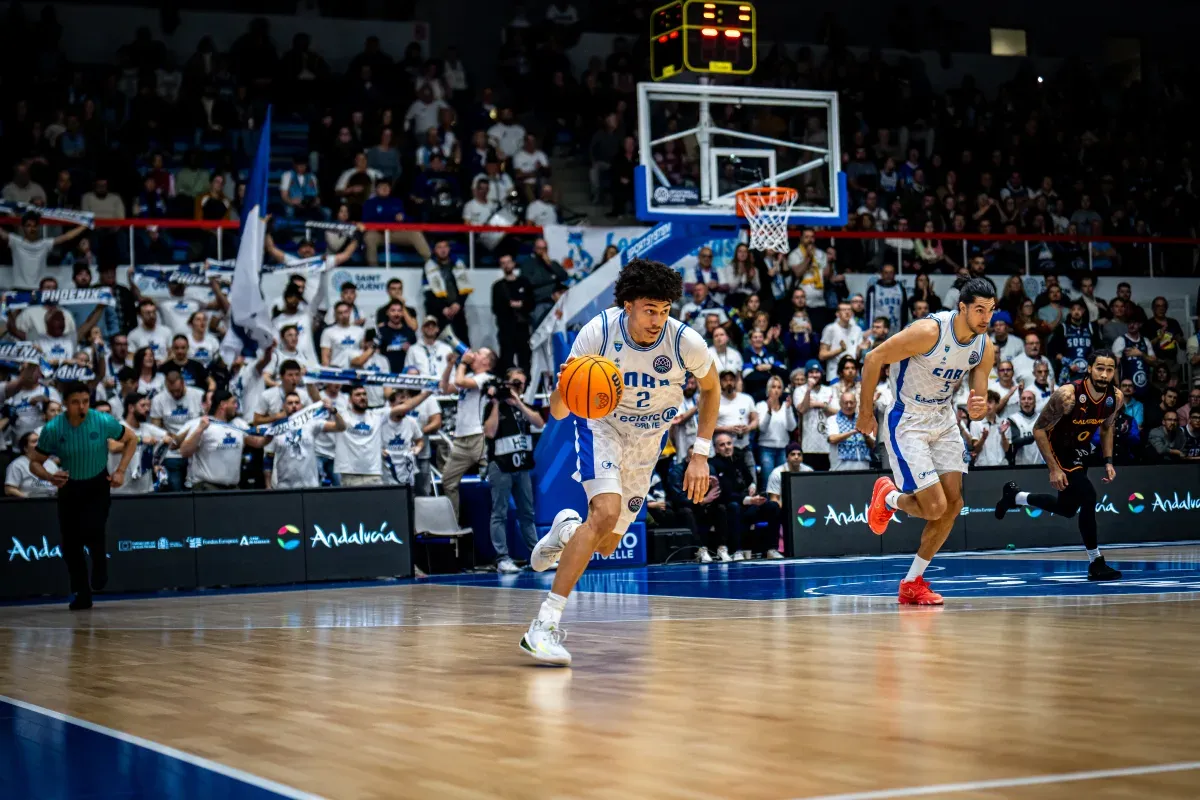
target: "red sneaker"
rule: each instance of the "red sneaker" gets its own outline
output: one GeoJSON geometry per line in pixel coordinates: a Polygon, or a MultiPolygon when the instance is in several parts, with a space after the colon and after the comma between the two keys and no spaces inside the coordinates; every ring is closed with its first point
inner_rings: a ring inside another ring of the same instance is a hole
{"type": "Polygon", "coordinates": [[[902,581],[899,586],[898,603],[906,605],[943,605],[944,601],[941,595],[933,591],[922,576],[919,576],[912,581],[902,581]]]}
{"type": "Polygon", "coordinates": [[[882,535],[896,510],[889,508],[884,500],[889,493],[897,488],[892,479],[886,476],[882,476],[875,482],[867,515],[869,527],[877,535],[882,535]]]}

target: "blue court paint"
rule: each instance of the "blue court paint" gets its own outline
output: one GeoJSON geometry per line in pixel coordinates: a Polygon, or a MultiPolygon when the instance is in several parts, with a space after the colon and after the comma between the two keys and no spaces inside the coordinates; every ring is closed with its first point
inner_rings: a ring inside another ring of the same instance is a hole
{"type": "MultiPolygon", "coordinates": [[[[784,561],[761,561],[706,565],[688,564],[585,573],[576,591],[660,596],[760,601],[791,599],[814,599],[827,596],[894,597],[900,579],[907,573],[911,556],[878,558],[784,561]]],[[[1106,561],[1125,573],[1121,581],[1101,583],[1087,581],[1087,562],[1041,559],[1034,553],[995,559],[955,556],[937,557],[925,574],[932,587],[952,602],[954,598],[1006,597],[1087,596],[1200,592],[1200,560],[1121,561],[1119,550],[1106,550],[1106,561]]],[[[484,574],[433,577],[430,583],[549,590],[554,574],[525,572],[515,576],[484,574]]]]}
{"type": "Polygon", "coordinates": [[[0,798],[86,798],[90,800],[128,800],[132,798],[171,798],[175,800],[264,800],[280,798],[316,800],[320,798],[175,749],[16,700],[0,697],[0,749],[6,769],[0,770],[0,798]]]}

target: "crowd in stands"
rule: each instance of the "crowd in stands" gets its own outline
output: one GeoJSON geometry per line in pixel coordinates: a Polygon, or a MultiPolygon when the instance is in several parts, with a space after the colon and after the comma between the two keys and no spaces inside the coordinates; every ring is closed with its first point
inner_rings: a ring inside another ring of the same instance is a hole
{"type": "MultiPolygon", "coordinates": [[[[244,193],[242,178],[268,101],[280,120],[309,120],[309,140],[279,177],[265,260],[288,265],[325,253],[324,266],[381,261],[382,236],[355,224],[392,221],[550,224],[559,220],[549,156],[562,151],[588,160],[594,200],[628,213],[636,154],[633,92],[645,64],[626,42],[575,76],[562,50],[578,29],[569,7],[553,3],[543,24],[517,15],[506,30],[494,86],[470,82],[454,49],[430,60],[415,43],[394,59],[373,36],[344,74],[335,74],[302,34],[281,55],[260,21],[225,54],[205,39],[181,68],[145,30],[120,50],[120,64],[104,72],[73,67],[62,52],[53,13],[22,29],[45,58],[29,59],[37,92],[13,95],[3,117],[3,153],[14,174],[0,192],[5,202],[164,221],[134,238],[67,224],[41,225],[35,212],[4,233],[17,289],[59,289],[46,265],[71,264],[74,289],[110,289],[114,304],[9,306],[4,317],[3,342],[34,345],[48,363],[89,370],[93,401],[139,434],[139,447],[122,492],[398,483],[428,494],[436,482],[458,508],[460,479],[483,465],[493,492],[492,538],[501,571],[516,570],[503,537],[510,495],[532,544],[532,444],[543,414],[521,398],[531,379],[529,337],[571,280],[540,238],[529,253],[495,247],[501,277],[482,301],[451,241],[413,229],[390,237],[426,263],[420,288],[391,279],[385,305],[361,308],[353,282],[322,303],[300,270],[271,302],[278,341],[267,351],[226,363],[219,354],[229,306],[221,283],[203,303],[172,282],[169,298],[149,298],[117,279],[117,263],[166,263],[215,256],[215,235],[169,233],[170,218],[237,219],[244,193]],[[420,391],[305,381],[306,370],[317,366],[430,376],[438,382],[420,391]],[[445,334],[471,346],[466,304],[491,301],[499,350],[475,347],[460,355],[445,334]],[[308,423],[272,436],[269,427],[315,405],[325,409],[308,423]],[[346,227],[307,237],[305,221],[339,221],[346,227]],[[424,295],[419,318],[412,289],[424,295]]],[[[1111,273],[1139,272],[1140,245],[1040,243],[1031,259],[1046,289],[1027,297],[1024,252],[1000,241],[970,242],[964,257],[938,237],[948,232],[1193,236],[1197,206],[1187,142],[1175,121],[1190,97],[1182,87],[1151,108],[1133,88],[1114,106],[1095,102],[1085,75],[1068,69],[1042,83],[1023,73],[991,99],[970,84],[938,97],[908,70],[835,48],[819,63],[808,53],[771,52],[754,83],[840,91],[853,229],[895,231],[895,239],[852,239],[806,228],[789,252],[755,252],[740,244],[727,264],[702,247],[676,313],[709,341],[722,388],[710,495],[694,504],[681,491],[696,425],[695,382],[689,382],[647,509],[656,522],[692,526],[704,543],[699,559],[777,558],[784,472],[888,469],[885,447],[854,429],[858,413],[884,414],[892,399],[884,382],[869,409],[859,407],[857,376],[864,355],[912,320],[956,305],[957,287],[936,295],[930,274],[992,278],[999,299],[990,334],[998,352],[986,419],[961,423],[964,446],[975,467],[1041,464],[1031,427],[1054,387],[1080,376],[1092,350],[1114,349],[1126,398],[1116,437],[1116,463],[1200,462],[1200,344],[1171,314],[1166,298],[1137,297],[1111,273]],[[870,272],[866,293],[851,293],[845,277],[870,272]],[[911,290],[897,277],[918,273],[911,290]]],[[[27,468],[41,425],[62,411],[56,380],[29,366],[2,371],[6,496],[52,494],[27,468]]],[[[715,109],[725,127],[781,133],[814,145],[828,134],[811,116],[715,109]]],[[[666,173],[682,184],[696,179],[697,162],[685,144],[654,153],[666,173]]],[[[1166,274],[1195,274],[1192,248],[1157,249],[1166,274]]]]}

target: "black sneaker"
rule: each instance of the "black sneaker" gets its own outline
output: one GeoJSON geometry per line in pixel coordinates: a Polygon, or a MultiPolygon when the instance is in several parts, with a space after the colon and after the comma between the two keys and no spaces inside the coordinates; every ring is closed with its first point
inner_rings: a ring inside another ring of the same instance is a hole
{"type": "Polygon", "coordinates": [[[1100,556],[1089,564],[1088,573],[1088,581],[1110,581],[1119,579],[1123,576],[1121,572],[1107,565],[1103,556],[1100,556]]]}
{"type": "Polygon", "coordinates": [[[71,600],[69,604],[69,609],[74,611],[91,609],[93,606],[93,602],[91,594],[77,593],[71,600]]]}
{"type": "Polygon", "coordinates": [[[998,520],[1002,520],[1007,512],[1016,507],[1016,496],[1020,490],[1018,485],[1014,482],[1010,481],[1004,485],[1001,499],[996,503],[995,510],[995,515],[998,520]]]}

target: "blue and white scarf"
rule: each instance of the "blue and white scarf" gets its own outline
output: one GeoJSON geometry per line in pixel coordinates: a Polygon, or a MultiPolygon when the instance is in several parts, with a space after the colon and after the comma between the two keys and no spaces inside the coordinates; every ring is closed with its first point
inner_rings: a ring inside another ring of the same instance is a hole
{"type": "Polygon", "coordinates": [[[107,288],[89,288],[87,289],[71,289],[36,291],[9,291],[0,296],[0,304],[9,309],[21,309],[38,305],[94,305],[115,306],[114,292],[107,288]]]}
{"type": "MultiPolygon", "coordinates": [[[[863,434],[856,432],[851,436],[837,444],[839,460],[843,462],[869,462],[870,452],[863,434]]],[[[835,418],[839,434],[855,430],[856,418],[847,416],[839,410],[835,418]]]]}
{"type": "Polygon", "coordinates": [[[389,386],[420,391],[426,390],[435,391],[439,384],[439,379],[435,377],[396,373],[371,372],[362,370],[344,369],[315,368],[305,371],[305,382],[346,385],[357,384],[375,386],[389,386]]]}
{"type": "Polygon", "coordinates": [[[83,225],[90,229],[94,228],[95,217],[94,213],[75,210],[58,208],[45,208],[23,202],[5,202],[0,202],[0,214],[5,214],[16,217],[20,217],[27,213],[36,213],[43,222],[63,222],[78,225],[83,225]]]}

